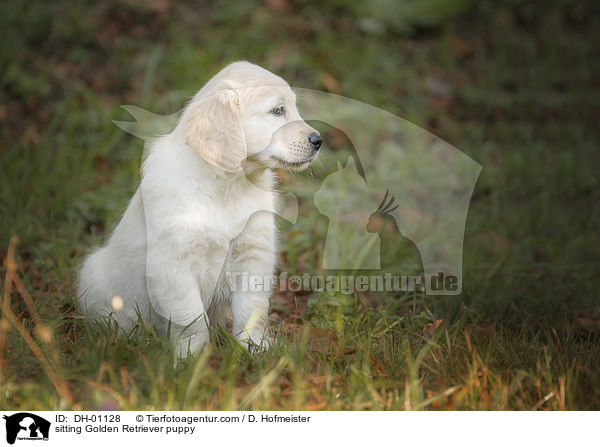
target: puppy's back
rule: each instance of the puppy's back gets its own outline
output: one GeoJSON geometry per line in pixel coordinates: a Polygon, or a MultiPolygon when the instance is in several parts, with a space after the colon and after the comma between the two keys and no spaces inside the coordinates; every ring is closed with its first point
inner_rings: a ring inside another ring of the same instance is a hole
{"type": "Polygon", "coordinates": [[[114,231],[106,245],[96,250],[85,259],[80,272],[78,291],[80,307],[83,313],[94,318],[112,315],[123,329],[130,329],[137,319],[136,309],[138,309],[146,321],[149,316],[149,304],[145,284],[146,262],[146,233],[144,213],[141,197],[140,189],[138,188],[127,209],[122,219],[114,231]],[[113,308],[113,299],[117,295],[123,302],[122,310],[118,304],[113,308]]]}

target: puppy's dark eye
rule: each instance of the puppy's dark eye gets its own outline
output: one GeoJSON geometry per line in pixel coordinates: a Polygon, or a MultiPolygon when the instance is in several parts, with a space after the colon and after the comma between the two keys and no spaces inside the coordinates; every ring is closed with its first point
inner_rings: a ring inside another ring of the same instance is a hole
{"type": "Polygon", "coordinates": [[[273,114],[273,115],[280,116],[284,115],[285,111],[284,107],[283,106],[279,106],[274,108],[269,112],[273,114]]]}

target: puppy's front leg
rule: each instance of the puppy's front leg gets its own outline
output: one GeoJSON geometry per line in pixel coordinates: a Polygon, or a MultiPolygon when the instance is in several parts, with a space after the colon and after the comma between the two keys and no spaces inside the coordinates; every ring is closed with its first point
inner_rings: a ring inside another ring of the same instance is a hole
{"type": "Polygon", "coordinates": [[[275,265],[275,234],[274,219],[272,213],[261,213],[253,215],[243,232],[235,239],[232,252],[232,272],[242,275],[242,281],[238,281],[232,295],[233,334],[236,339],[246,346],[251,342],[256,345],[267,348],[271,343],[267,331],[269,300],[271,293],[270,280],[273,274],[275,265]]]}
{"type": "Polygon", "coordinates": [[[157,246],[157,253],[153,256],[151,251],[148,252],[147,269],[147,290],[153,310],[165,320],[162,326],[170,324],[171,332],[171,341],[175,343],[177,351],[180,357],[185,357],[190,353],[200,350],[209,340],[208,319],[195,276],[192,274],[189,262],[179,259],[172,258],[166,259],[165,254],[169,252],[157,246]]]}
{"type": "Polygon", "coordinates": [[[232,293],[233,334],[235,338],[247,348],[252,344],[265,348],[269,348],[271,341],[268,332],[267,326],[270,291],[266,292],[245,292],[237,291],[232,293]]]}

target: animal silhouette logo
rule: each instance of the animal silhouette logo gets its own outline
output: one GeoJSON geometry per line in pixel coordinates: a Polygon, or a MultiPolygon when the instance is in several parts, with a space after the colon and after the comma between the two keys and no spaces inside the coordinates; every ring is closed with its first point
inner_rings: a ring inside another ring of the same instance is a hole
{"type": "Polygon", "coordinates": [[[6,439],[8,444],[14,444],[17,439],[22,440],[48,440],[51,423],[45,419],[32,413],[21,412],[8,416],[4,416],[6,428],[6,439]]]}
{"type": "MultiPolygon", "coordinates": [[[[472,194],[482,166],[464,153],[424,129],[384,110],[355,100],[330,93],[298,88],[294,88],[300,111],[305,120],[326,123],[344,133],[355,148],[356,154],[323,179],[313,198],[316,209],[330,220],[320,267],[325,270],[380,270],[392,266],[402,274],[423,274],[427,295],[456,295],[462,292],[462,253],[467,214],[472,194]],[[386,200],[380,200],[382,191],[386,200]]],[[[147,147],[157,135],[168,133],[175,127],[180,113],[161,116],[133,106],[123,106],[136,119],[132,122],[114,121],[120,128],[143,139],[147,147]]],[[[293,193],[280,195],[278,215],[293,224],[297,219],[298,201],[293,193]]],[[[249,181],[248,188],[257,187],[249,181]]]]}

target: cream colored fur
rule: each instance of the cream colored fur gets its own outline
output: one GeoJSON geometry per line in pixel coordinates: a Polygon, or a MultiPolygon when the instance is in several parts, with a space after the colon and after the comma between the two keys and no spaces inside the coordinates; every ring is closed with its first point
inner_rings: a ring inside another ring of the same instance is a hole
{"type": "Polygon", "coordinates": [[[276,259],[275,198],[273,168],[303,169],[315,159],[317,154],[306,139],[315,131],[302,120],[296,108],[295,95],[284,80],[262,68],[247,62],[237,62],[226,67],[209,81],[191,100],[173,132],[156,138],[143,164],[141,183],[123,216],[107,243],[87,257],[80,271],[79,295],[82,311],[93,318],[114,318],[126,332],[137,322],[137,314],[163,332],[171,326],[171,337],[182,357],[199,349],[209,341],[208,324],[224,324],[228,317],[232,319],[233,335],[244,344],[268,345],[267,322],[270,291],[253,292],[232,290],[226,278],[228,272],[264,276],[273,275],[276,259]]]}

